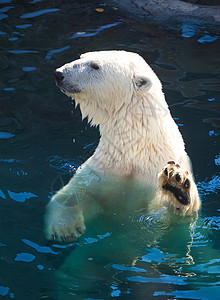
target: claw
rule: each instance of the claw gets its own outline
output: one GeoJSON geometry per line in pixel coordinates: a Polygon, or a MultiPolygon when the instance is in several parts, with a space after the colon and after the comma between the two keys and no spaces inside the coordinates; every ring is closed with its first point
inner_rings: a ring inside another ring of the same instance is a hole
{"type": "Polygon", "coordinates": [[[55,240],[56,238],[56,234],[51,234],[52,240],[55,240]]]}
{"type": "Polygon", "coordinates": [[[73,233],[71,233],[71,238],[72,240],[76,240],[76,235],[73,233]]]}
{"type": "Polygon", "coordinates": [[[168,172],[166,167],[164,170],[164,174],[167,176],[168,176],[168,172]]]}
{"type": "Polygon", "coordinates": [[[184,186],[188,189],[190,186],[190,182],[187,178],[184,184],[184,186]]]}
{"type": "Polygon", "coordinates": [[[72,240],[71,235],[68,235],[65,237],[66,241],[71,241],[72,240]]]}
{"type": "Polygon", "coordinates": [[[76,228],[79,233],[82,234],[83,232],[81,226],[77,226],[76,228]]]}
{"type": "Polygon", "coordinates": [[[174,170],[171,170],[170,172],[170,176],[171,178],[174,172],[174,170]]]}
{"type": "Polygon", "coordinates": [[[180,182],[181,178],[182,177],[178,174],[176,174],[176,178],[177,182],[180,182]]]}
{"type": "Polygon", "coordinates": [[[173,161],[168,161],[167,164],[175,165],[175,162],[173,161]]]}

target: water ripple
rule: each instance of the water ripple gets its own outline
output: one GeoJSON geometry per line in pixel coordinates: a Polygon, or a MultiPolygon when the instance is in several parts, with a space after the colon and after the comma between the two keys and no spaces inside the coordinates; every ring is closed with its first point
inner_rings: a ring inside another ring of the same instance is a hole
{"type": "Polygon", "coordinates": [[[4,286],[0,286],[0,294],[1,296],[5,296],[8,295],[9,289],[9,288],[4,286]]]}
{"type": "Polygon", "coordinates": [[[70,45],[63,47],[58,49],[50,50],[47,54],[45,58],[49,60],[50,59],[52,58],[53,54],[61,53],[62,52],[70,48],[70,45]]]}
{"type": "Polygon", "coordinates": [[[39,51],[31,50],[5,50],[8,52],[14,54],[19,54],[34,53],[39,53],[39,51]]]}
{"type": "Polygon", "coordinates": [[[204,195],[211,194],[217,194],[219,192],[220,182],[220,177],[218,175],[214,175],[211,180],[208,180],[207,178],[203,181],[202,182],[198,182],[197,184],[200,194],[204,195]]]}
{"type": "Polygon", "coordinates": [[[89,37],[94,36],[98,34],[102,31],[106,29],[108,29],[118,25],[122,23],[123,22],[116,22],[114,23],[105,25],[98,27],[100,28],[94,29],[89,29],[86,31],[78,32],[74,33],[70,39],[73,39],[81,37],[89,37]],[[88,32],[89,31],[91,32],[88,32]]]}
{"type": "Polygon", "coordinates": [[[49,247],[45,246],[41,246],[36,243],[33,242],[27,239],[21,239],[24,243],[35,249],[37,252],[42,253],[48,253],[57,255],[59,253],[54,251],[49,247]]]}
{"type": "Polygon", "coordinates": [[[7,14],[6,14],[0,14],[0,20],[2,20],[9,17],[8,16],[7,14]]]}
{"type": "Polygon", "coordinates": [[[7,6],[9,7],[4,7],[0,9],[0,13],[4,13],[9,11],[11,9],[15,7],[13,6],[7,6]]]}
{"type": "Polygon", "coordinates": [[[20,16],[20,18],[24,19],[28,18],[32,18],[48,13],[59,11],[60,9],[55,8],[53,9],[46,9],[30,13],[26,13],[26,14],[20,16]]]}
{"type": "Polygon", "coordinates": [[[150,231],[165,231],[170,227],[171,223],[169,216],[167,216],[167,211],[163,210],[161,211],[149,214],[146,213],[142,211],[137,214],[137,215],[132,217],[132,221],[140,224],[142,229],[147,229],[150,231]]]}
{"type": "Polygon", "coordinates": [[[37,257],[32,254],[28,253],[21,252],[23,253],[18,253],[14,260],[17,261],[27,262],[31,262],[37,257]]]}

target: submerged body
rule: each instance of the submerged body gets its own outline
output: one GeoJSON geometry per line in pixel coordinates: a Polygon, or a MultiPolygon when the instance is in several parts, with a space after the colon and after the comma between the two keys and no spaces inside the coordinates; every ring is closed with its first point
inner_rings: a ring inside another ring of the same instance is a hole
{"type": "Polygon", "coordinates": [[[85,162],[66,186],[53,196],[47,208],[46,229],[48,238],[68,241],[76,238],[82,234],[85,229],[84,218],[108,209],[112,204],[115,210],[135,210],[145,207],[150,211],[159,209],[164,205],[172,208],[175,213],[182,215],[191,214],[199,209],[200,201],[197,189],[192,177],[190,162],[185,150],[183,139],[171,115],[164,97],[160,81],[150,67],[138,54],[122,51],[101,51],[83,54],[79,59],[63,66],[55,71],[57,83],[61,90],[76,101],[80,106],[83,118],[88,117],[92,125],[99,125],[101,137],[99,144],[93,155],[85,162]],[[170,162],[166,168],[163,167],[170,162]]]}

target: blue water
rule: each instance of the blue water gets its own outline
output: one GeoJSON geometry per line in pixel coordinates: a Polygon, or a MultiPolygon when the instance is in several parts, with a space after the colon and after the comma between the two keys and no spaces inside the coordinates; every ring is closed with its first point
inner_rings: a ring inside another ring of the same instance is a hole
{"type": "Polygon", "coordinates": [[[0,295],[5,299],[198,299],[220,299],[219,275],[220,247],[219,167],[220,163],[219,143],[219,76],[218,72],[219,36],[216,27],[190,23],[156,24],[128,19],[119,9],[107,5],[107,1],[24,1],[2,0],[0,4],[1,74],[0,91],[0,172],[1,176],[0,195],[0,255],[0,295]],[[65,245],[47,242],[43,232],[43,219],[45,208],[52,194],[68,181],[80,164],[93,153],[99,138],[98,130],[81,121],[80,111],[55,86],[53,75],[54,69],[78,57],[82,53],[93,50],[104,50],[123,49],[140,53],[153,68],[163,83],[166,98],[173,116],[183,134],[187,150],[193,162],[195,177],[197,181],[203,204],[198,221],[188,220],[173,225],[168,222],[164,213],[147,215],[142,210],[124,219],[101,216],[87,225],[87,233],[76,243],[65,245]],[[99,13],[95,8],[104,8],[99,13]]]}

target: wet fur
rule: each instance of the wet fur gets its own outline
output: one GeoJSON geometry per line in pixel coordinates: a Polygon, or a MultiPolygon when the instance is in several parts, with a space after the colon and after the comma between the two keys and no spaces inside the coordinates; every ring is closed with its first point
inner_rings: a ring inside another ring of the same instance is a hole
{"type": "Polygon", "coordinates": [[[85,229],[84,214],[90,203],[96,202],[98,198],[103,205],[116,199],[118,207],[123,206],[134,210],[144,205],[150,209],[149,202],[153,203],[153,210],[165,205],[172,208],[175,213],[183,215],[191,213],[199,208],[199,196],[192,175],[183,175],[190,181],[190,187],[187,192],[183,185],[183,176],[180,182],[171,176],[171,171],[182,173],[186,170],[191,173],[190,162],[186,152],[183,140],[178,128],[171,115],[163,93],[160,81],[148,64],[138,54],[124,51],[101,51],[85,53],[80,58],[57,69],[57,75],[58,86],[80,106],[83,118],[87,117],[92,125],[99,125],[100,135],[100,142],[94,153],[78,170],[70,182],[53,196],[47,207],[46,224],[46,234],[49,239],[53,238],[59,240],[69,240],[79,237],[85,229]],[[75,191],[80,188],[86,190],[86,200],[81,201],[75,191]],[[167,166],[168,176],[161,170],[167,162],[172,160],[176,161],[183,169],[174,164],[167,166]],[[180,194],[188,196],[187,200],[179,201],[180,194]],[[72,206],[66,204],[72,202],[72,206]]]}

